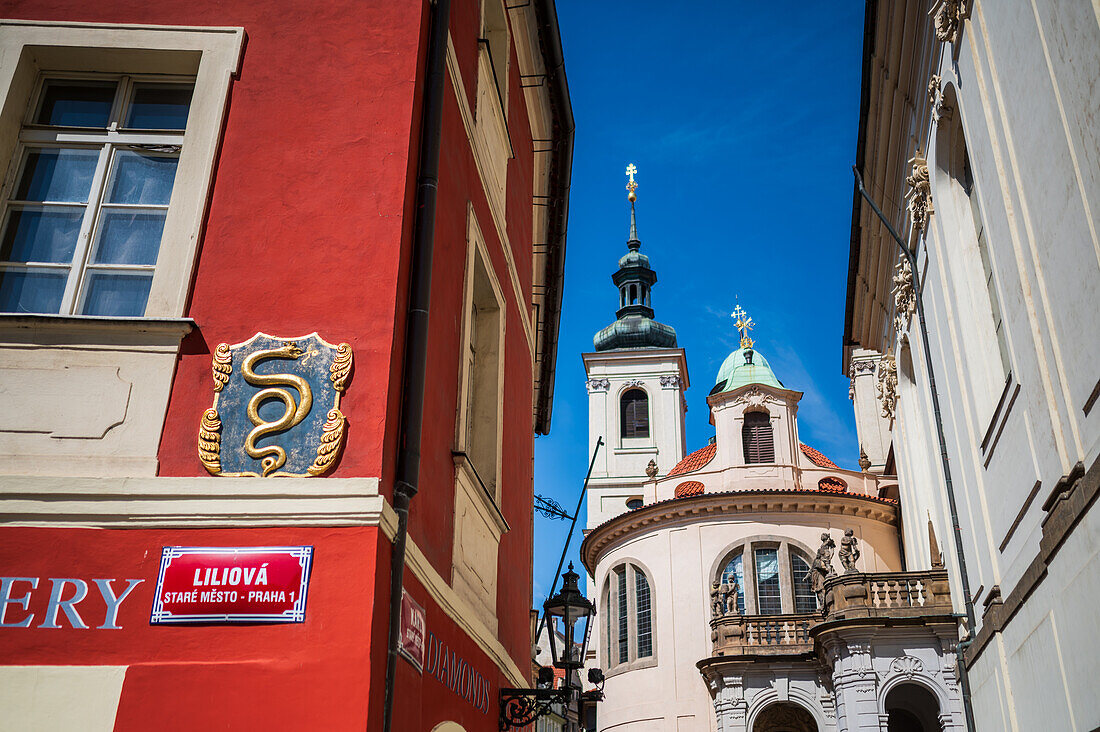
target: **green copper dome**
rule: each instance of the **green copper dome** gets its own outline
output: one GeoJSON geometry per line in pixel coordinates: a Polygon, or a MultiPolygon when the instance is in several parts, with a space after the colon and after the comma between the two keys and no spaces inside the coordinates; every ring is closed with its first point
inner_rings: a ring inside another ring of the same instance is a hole
{"type": "Polygon", "coordinates": [[[715,386],[709,393],[713,394],[729,391],[751,384],[760,384],[778,388],[786,388],[778,380],[767,361],[758,351],[743,348],[739,348],[730,354],[723,363],[719,371],[715,386]],[[751,351],[751,363],[746,362],[746,354],[751,351]]]}

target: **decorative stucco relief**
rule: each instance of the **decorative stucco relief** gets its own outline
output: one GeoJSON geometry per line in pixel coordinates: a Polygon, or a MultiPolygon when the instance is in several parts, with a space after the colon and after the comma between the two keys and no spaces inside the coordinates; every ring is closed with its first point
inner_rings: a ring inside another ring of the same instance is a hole
{"type": "Polygon", "coordinates": [[[594,379],[587,379],[586,386],[589,393],[608,391],[610,387],[610,381],[605,378],[598,378],[594,379]]]}
{"type": "Polygon", "coordinates": [[[891,674],[901,674],[910,679],[915,675],[923,673],[924,669],[924,664],[920,659],[909,655],[905,655],[892,660],[890,667],[891,674]]]}
{"type": "Polygon", "coordinates": [[[751,407],[761,407],[767,404],[783,404],[784,401],[755,387],[750,387],[749,389],[737,397],[733,403],[736,405],[747,405],[751,407]]]}
{"type": "Polygon", "coordinates": [[[679,376],[675,375],[662,375],[659,379],[661,386],[665,388],[679,388],[681,385],[681,380],[679,376]]]}
{"type": "Polygon", "coordinates": [[[911,168],[911,175],[906,178],[908,189],[904,197],[908,200],[907,207],[913,227],[919,231],[923,232],[927,225],[928,218],[934,211],[931,198],[930,175],[926,160],[918,150],[914,157],[909,161],[911,168]]]}
{"type": "Polygon", "coordinates": [[[893,279],[893,291],[895,310],[895,327],[898,332],[904,331],[916,309],[916,294],[912,269],[908,259],[903,257],[897,266],[893,279]]]}
{"type": "Polygon", "coordinates": [[[933,15],[936,37],[940,42],[956,43],[966,11],[964,0],[936,0],[929,13],[933,15]]]}
{"type": "Polygon", "coordinates": [[[624,383],[625,388],[638,387],[644,387],[644,382],[639,379],[632,379],[628,380],[624,383]]]}
{"type": "Polygon", "coordinates": [[[894,419],[897,400],[897,381],[896,361],[892,355],[886,355],[879,362],[877,388],[877,395],[882,408],[881,416],[890,420],[894,419]]]}
{"type": "Polygon", "coordinates": [[[930,77],[929,83],[927,89],[929,97],[931,115],[934,123],[938,123],[941,119],[950,118],[952,108],[945,103],[942,85],[942,77],[938,74],[930,77]]]}

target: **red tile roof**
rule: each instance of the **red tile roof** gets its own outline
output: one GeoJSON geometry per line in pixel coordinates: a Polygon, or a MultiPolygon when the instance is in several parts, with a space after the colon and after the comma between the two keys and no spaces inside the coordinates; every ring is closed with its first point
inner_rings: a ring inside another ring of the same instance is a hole
{"type": "Polygon", "coordinates": [[[697,495],[704,493],[704,484],[697,481],[685,481],[676,486],[674,496],[678,498],[697,495]]]}
{"type": "Polygon", "coordinates": [[[846,492],[847,486],[845,482],[839,478],[831,476],[820,479],[818,483],[819,490],[834,492],[846,492]]]}
{"type": "Polygon", "coordinates": [[[708,464],[714,457],[716,453],[716,444],[712,443],[704,447],[689,454],[676,465],[666,476],[671,477],[696,471],[708,464]]]}
{"type": "Polygon", "coordinates": [[[803,454],[816,466],[824,468],[832,468],[839,469],[839,467],[823,454],[815,449],[803,443],[800,443],[800,448],[803,454]]]}

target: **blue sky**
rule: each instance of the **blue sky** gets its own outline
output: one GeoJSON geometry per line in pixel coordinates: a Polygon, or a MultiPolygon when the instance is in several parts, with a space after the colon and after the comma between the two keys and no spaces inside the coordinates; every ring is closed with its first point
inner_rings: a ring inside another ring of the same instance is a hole
{"type": "MultiPolygon", "coordinates": [[[[848,0],[836,3],[631,3],[558,0],[558,10],[576,127],[564,295],[551,434],[535,443],[535,492],[557,500],[571,512],[576,505],[587,467],[587,399],[581,353],[592,350],[592,335],[613,320],[618,296],[610,278],[626,248],[629,220],[624,171],[629,162],[638,166],[638,236],[659,278],[651,296],[657,319],[676,328],[679,345],[686,349],[691,386],[687,392],[687,450],[702,447],[713,433],[705,401],[721,362],[738,343],[730,313],[738,302],[756,320],[755,343],[786,387],[805,392],[798,415],[800,436],[842,466],[856,468],[858,451],[847,381],[840,370],[854,156],[858,121],[864,2],[848,0]]],[[[535,515],[534,606],[546,599],[569,524],[535,515]]],[[[583,512],[566,560],[578,563],[583,512]]]]}

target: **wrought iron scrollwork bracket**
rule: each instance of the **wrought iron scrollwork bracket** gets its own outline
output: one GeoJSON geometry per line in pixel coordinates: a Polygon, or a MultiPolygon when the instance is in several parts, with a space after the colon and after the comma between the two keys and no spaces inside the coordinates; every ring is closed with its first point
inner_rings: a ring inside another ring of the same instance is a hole
{"type": "Polygon", "coordinates": [[[553,712],[553,705],[568,706],[573,688],[566,687],[557,689],[501,688],[500,693],[500,708],[499,729],[503,732],[516,728],[522,728],[532,723],[538,718],[553,712]]]}

